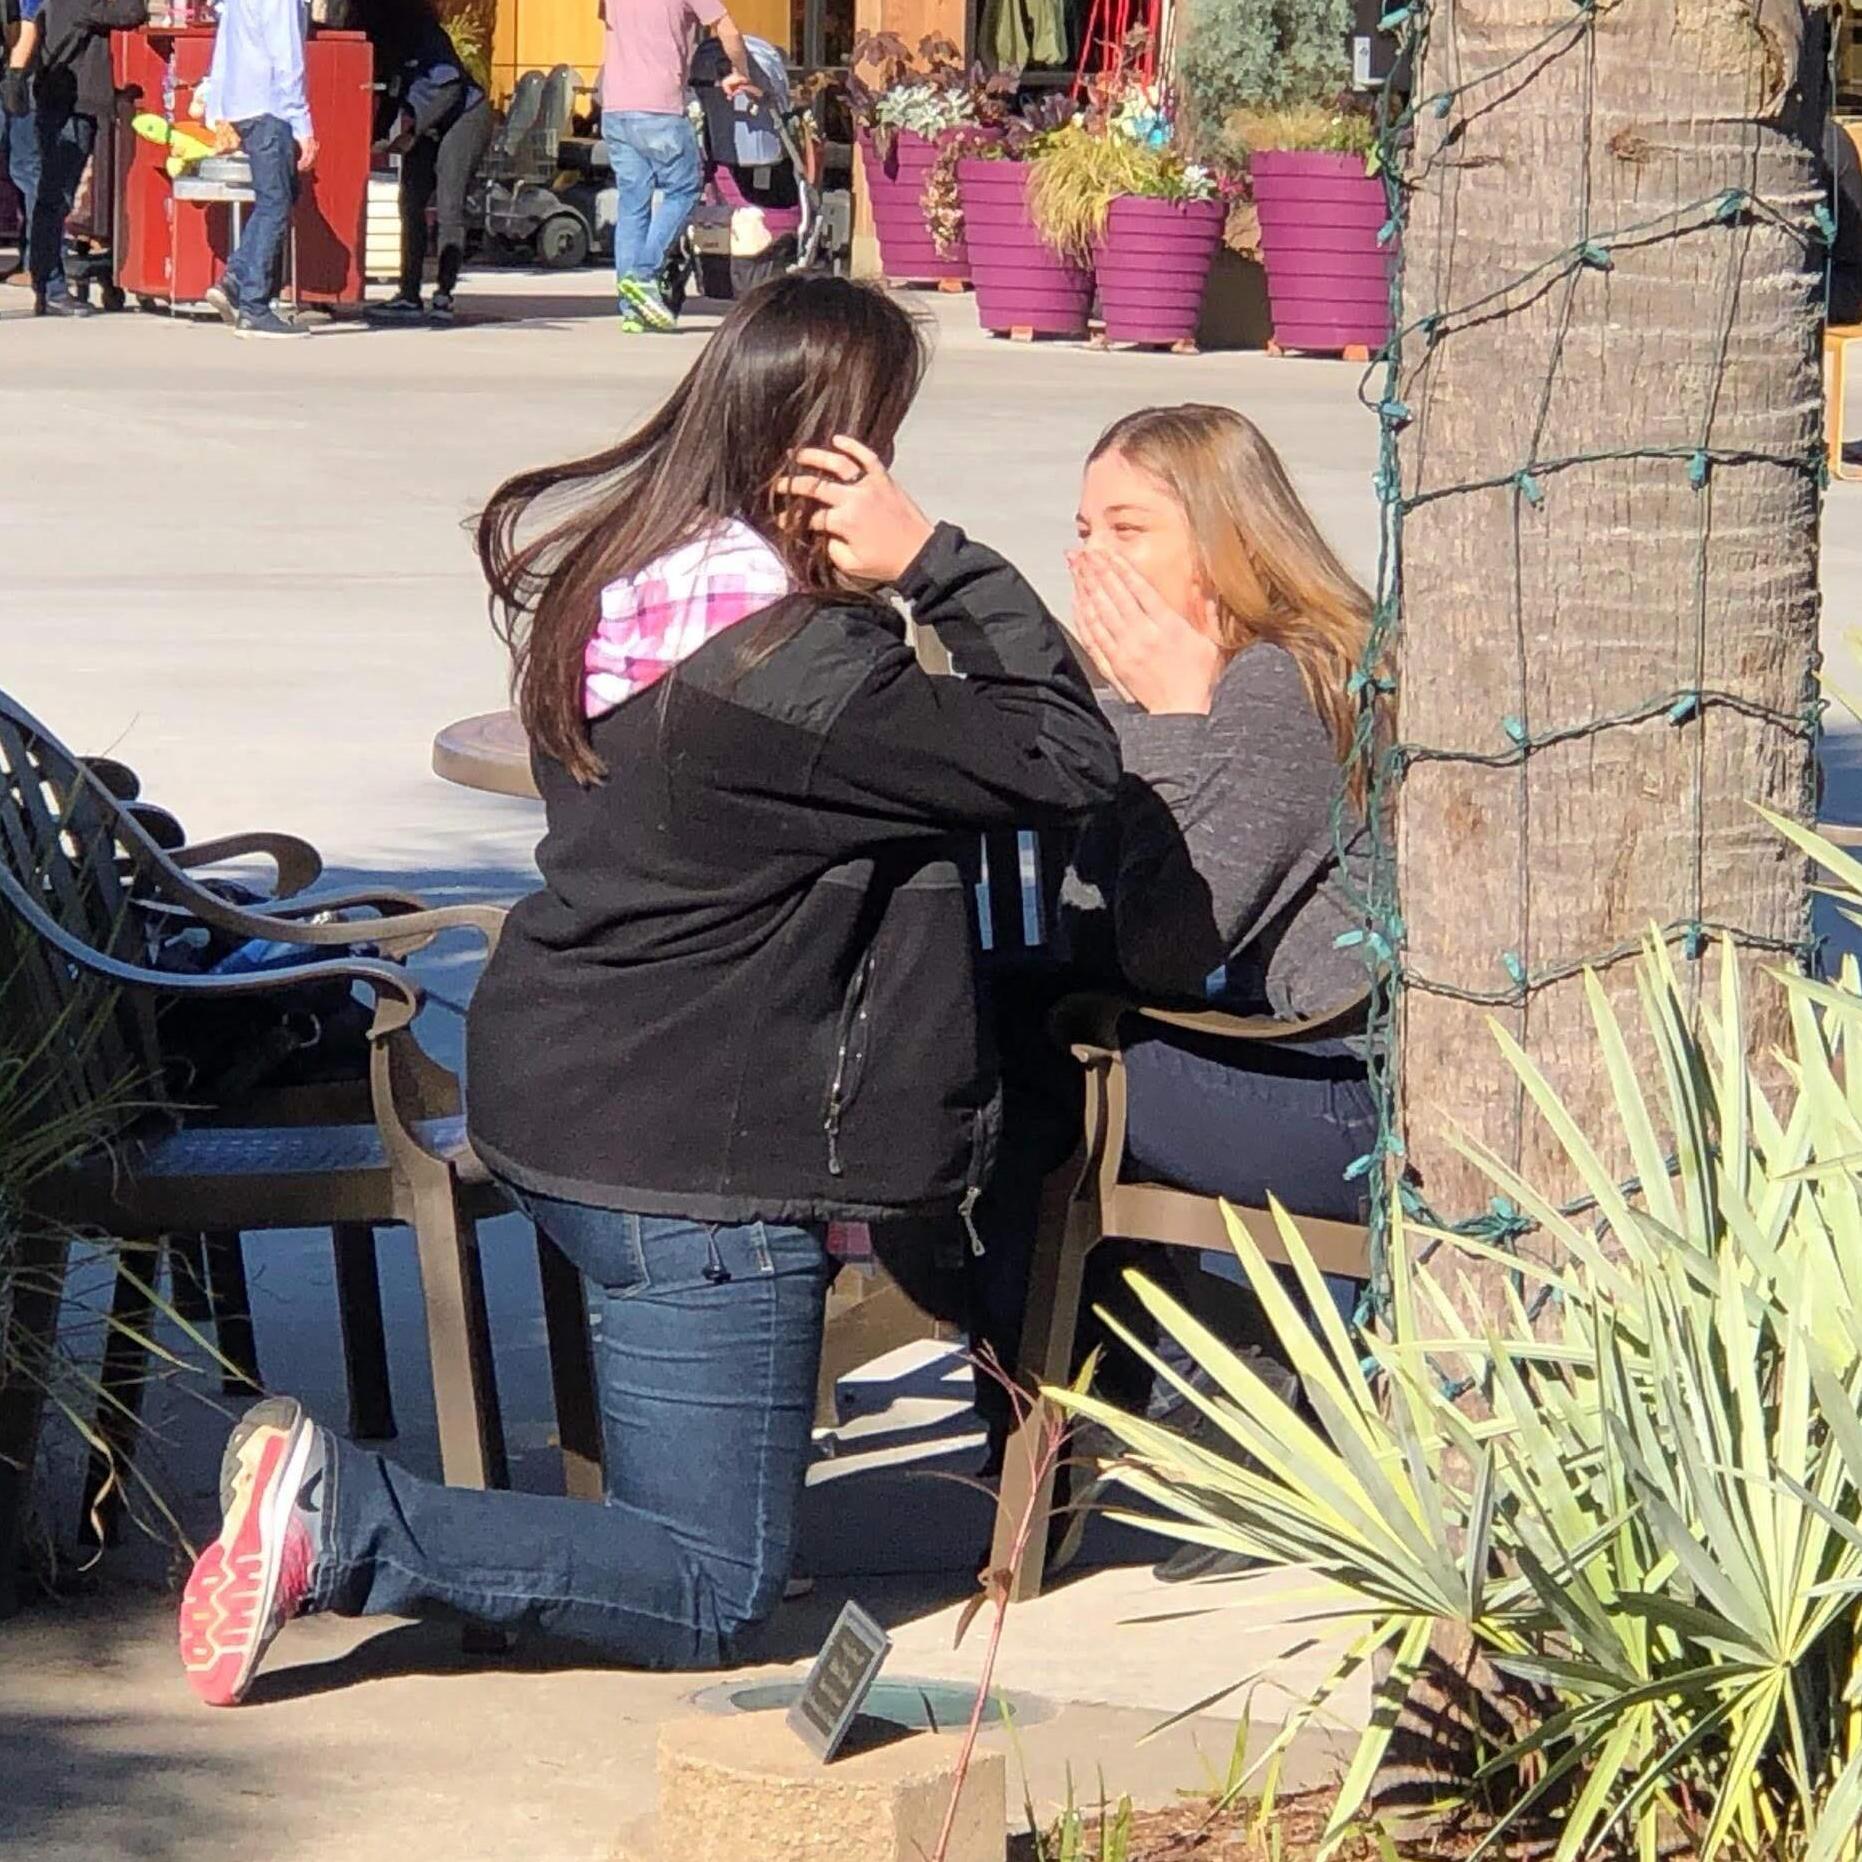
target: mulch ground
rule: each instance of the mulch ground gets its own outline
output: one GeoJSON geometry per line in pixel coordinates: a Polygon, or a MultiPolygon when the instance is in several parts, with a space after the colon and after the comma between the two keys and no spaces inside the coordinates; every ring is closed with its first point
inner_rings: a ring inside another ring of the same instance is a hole
{"type": "MultiPolygon", "coordinates": [[[[1313,1862],[1332,1806],[1329,1793],[1315,1793],[1281,1799],[1269,1829],[1256,1833],[1256,1807],[1246,1803],[1218,1815],[1203,1801],[1134,1814],[1127,1862],[1313,1862]]],[[[1402,1846],[1401,1856],[1452,1862],[1467,1855],[1475,1845],[1472,1839],[1445,1839],[1438,1843],[1402,1846]]],[[[1044,1844],[1025,1834],[1010,1845],[1010,1862],[1058,1862],[1062,1847],[1051,1835],[1044,1844]]],[[[1353,1837],[1334,1852],[1337,1862],[1382,1862],[1384,1853],[1372,1839],[1353,1837]]],[[[1078,1852],[1079,1862],[1099,1862],[1108,1851],[1101,1839],[1097,1808],[1089,1816],[1078,1852]]]]}

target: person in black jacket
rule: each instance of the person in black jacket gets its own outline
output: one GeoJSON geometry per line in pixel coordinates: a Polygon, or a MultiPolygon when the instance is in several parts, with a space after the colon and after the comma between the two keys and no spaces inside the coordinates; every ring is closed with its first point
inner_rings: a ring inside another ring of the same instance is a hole
{"type": "Polygon", "coordinates": [[[113,30],[131,30],[147,21],[147,0],[46,0],[40,16],[39,62],[35,82],[34,111],[40,171],[29,244],[35,311],[41,315],[88,316],[89,307],[69,294],[64,262],[64,224],[73,207],[84,171],[97,145],[99,123],[109,123],[115,107],[109,36],[113,30]]]}
{"type": "Polygon", "coordinates": [[[232,1704],[280,1624],[301,1610],[454,1616],[572,1637],[638,1666],[703,1667],[726,1661],[785,1588],[810,1440],[832,1222],[943,1215],[974,1203],[990,1163],[997,1091],[977,998],[970,874],[980,832],[1022,825],[1067,831],[1116,793],[1116,742],[1061,629],[1004,559],[920,513],[886,465],[924,369],[918,326],[883,293],[833,276],[788,275],[739,300],[681,385],[641,429],[608,452],[512,479],[481,520],[480,551],[516,662],[519,702],[549,820],[539,857],[545,885],[513,911],[468,1017],[469,1130],[476,1153],[585,1275],[594,1306],[608,1504],[437,1486],[319,1430],[289,1398],[263,1403],[236,1428],[223,1465],[224,1527],[190,1575],[179,1625],[184,1668],[201,1699],[232,1704]],[[961,678],[922,671],[904,613],[936,628],[961,678]]]}
{"type": "Polygon", "coordinates": [[[17,264],[0,282],[15,286],[30,285],[30,233],[40,165],[31,91],[31,73],[36,61],[41,0],[0,0],[0,118],[0,173],[5,173],[21,200],[17,264]]]}
{"type": "Polygon", "coordinates": [[[466,194],[494,133],[490,101],[467,72],[429,0],[366,0],[358,16],[374,47],[377,84],[382,88],[374,129],[377,146],[400,156],[401,274],[397,296],[371,314],[379,321],[395,323],[450,322],[454,314],[454,294],[464,257],[466,194]],[[427,248],[427,211],[436,201],[439,248],[437,287],[429,305],[423,310],[422,289],[427,248]]]}

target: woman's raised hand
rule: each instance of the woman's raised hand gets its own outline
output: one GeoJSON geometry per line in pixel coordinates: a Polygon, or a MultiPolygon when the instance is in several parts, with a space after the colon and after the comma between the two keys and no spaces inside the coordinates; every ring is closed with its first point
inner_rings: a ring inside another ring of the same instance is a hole
{"type": "Polygon", "coordinates": [[[1224,666],[1224,654],[1214,639],[1168,605],[1135,567],[1118,554],[1089,547],[1069,554],[1074,589],[1074,632],[1092,661],[1120,694],[1150,713],[1208,713],[1224,666]]]}
{"type": "Polygon", "coordinates": [[[776,482],[779,493],[813,500],[819,507],[808,520],[811,528],[827,537],[830,560],[842,573],[854,579],[881,585],[899,581],[930,539],[934,527],[872,449],[852,437],[836,436],[830,448],[803,448],[795,456],[796,471],[776,482]]]}

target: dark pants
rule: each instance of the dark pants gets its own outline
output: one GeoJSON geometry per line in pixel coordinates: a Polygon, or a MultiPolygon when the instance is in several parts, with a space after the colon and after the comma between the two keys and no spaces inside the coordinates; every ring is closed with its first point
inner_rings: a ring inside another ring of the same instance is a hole
{"type": "MultiPolygon", "coordinates": [[[[1166,1030],[1147,1037],[1129,1028],[1125,1059],[1128,1086],[1127,1175],[1259,1207],[1271,1192],[1295,1214],[1355,1221],[1362,1216],[1362,1186],[1345,1181],[1344,1171],[1374,1143],[1378,1112],[1361,1063],[1345,1053],[1252,1050],[1247,1066],[1236,1063],[1235,1045],[1166,1030]]],[[[1080,1140],[1084,1103],[1081,1068],[1046,1032],[1051,1005],[1072,985],[1027,983],[1002,992],[996,1018],[1005,1093],[1002,1145],[995,1171],[976,1212],[985,1252],[972,1260],[975,1337],[1012,1368],[1018,1360],[1029,1275],[1045,1180],[1071,1158],[1080,1140]]],[[[1126,1409],[1145,1409],[1151,1395],[1151,1370],[1109,1335],[1092,1310],[1103,1306],[1142,1339],[1155,1331],[1122,1278],[1133,1265],[1163,1284],[1236,1349],[1277,1349],[1235,1259],[1108,1239],[1096,1248],[1089,1263],[1076,1364],[1101,1347],[1100,1391],[1126,1409]]],[[[1007,1395],[979,1380],[979,1409],[995,1433],[1007,1432],[1007,1395]]],[[[1331,1288],[1342,1306],[1353,1298],[1353,1282],[1331,1288]]]]}
{"type": "Polygon", "coordinates": [[[0,116],[0,160],[22,201],[18,269],[30,273],[31,229],[40,182],[41,166],[36,115],[30,112],[18,117],[0,116]]]}
{"type": "Polygon", "coordinates": [[[330,1538],[313,1574],[312,1606],[350,1615],[446,1616],[575,1639],[614,1660],[646,1668],[708,1668],[732,1659],[736,1637],[774,1611],[791,1570],[812,1431],[825,1293],[831,1273],[822,1230],[773,1224],[718,1226],[520,1196],[526,1208],[587,1277],[608,1486],[604,1505],[554,1496],[449,1488],[409,1475],[381,1457],[338,1442],[331,1459],[330,1538]]]}
{"type": "Polygon", "coordinates": [[[34,114],[39,171],[29,242],[31,274],[35,292],[49,299],[62,298],[67,291],[64,257],[64,230],[95,142],[97,128],[96,119],[41,100],[34,114]]]}
{"type": "Polygon", "coordinates": [[[266,115],[234,124],[251,171],[255,201],[245,221],[239,243],[225,269],[223,284],[236,305],[249,310],[261,310],[270,299],[275,267],[287,235],[298,194],[297,149],[292,130],[282,118],[266,115]]]}
{"type": "Polygon", "coordinates": [[[413,300],[420,297],[427,249],[426,215],[430,205],[437,205],[438,261],[437,290],[450,295],[454,291],[464,258],[466,193],[488,146],[494,128],[490,102],[482,98],[459,115],[440,135],[423,135],[403,154],[399,197],[402,240],[400,295],[413,300]]]}

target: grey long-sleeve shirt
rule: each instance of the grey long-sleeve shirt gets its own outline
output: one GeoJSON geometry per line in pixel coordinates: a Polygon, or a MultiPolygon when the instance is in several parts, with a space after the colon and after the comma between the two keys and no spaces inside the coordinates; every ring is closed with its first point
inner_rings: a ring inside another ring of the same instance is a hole
{"type": "Polygon", "coordinates": [[[1311,706],[1296,661],[1280,647],[1258,642],[1237,656],[1223,674],[1208,714],[1151,714],[1115,698],[1106,703],[1120,741],[1125,773],[1116,802],[1085,833],[1065,897],[1075,913],[1109,908],[1118,969],[1130,985],[1149,998],[1203,999],[1289,1018],[1321,1013],[1351,999],[1366,982],[1362,952],[1335,941],[1358,924],[1342,885],[1332,816],[1342,780],[1333,739],[1311,706]]]}

